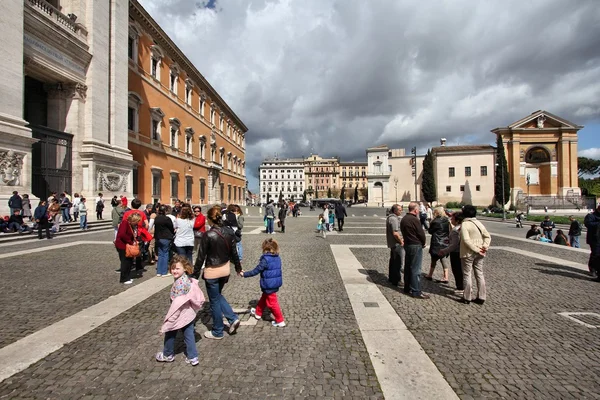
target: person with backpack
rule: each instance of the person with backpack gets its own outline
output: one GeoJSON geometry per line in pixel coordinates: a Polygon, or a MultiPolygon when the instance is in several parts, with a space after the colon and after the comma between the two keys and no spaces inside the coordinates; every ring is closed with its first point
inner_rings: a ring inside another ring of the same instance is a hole
{"type": "Polygon", "coordinates": [[[572,215],[568,217],[570,222],[571,222],[570,227],[568,232],[569,240],[570,243],[573,248],[580,248],[580,244],[579,241],[582,231],[581,225],[572,215]]]}

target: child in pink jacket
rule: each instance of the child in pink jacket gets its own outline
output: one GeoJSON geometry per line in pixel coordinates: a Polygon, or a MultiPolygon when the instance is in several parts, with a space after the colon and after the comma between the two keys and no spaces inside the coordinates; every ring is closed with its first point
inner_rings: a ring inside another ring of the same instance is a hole
{"type": "Polygon", "coordinates": [[[188,259],[179,255],[175,255],[169,267],[169,271],[175,279],[170,292],[171,305],[164,319],[160,332],[165,334],[163,351],[156,354],[156,360],[160,362],[174,362],[174,345],[177,331],[181,330],[183,332],[186,349],[185,353],[186,357],[185,361],[193,366],[199,365],[198,354],[195,341],[195,328],[194,321],[198,312],[201,308],[204,302],[204,296],[199,287],[197,280],[187,275],[193,273],[193,267],[188,259]]]}

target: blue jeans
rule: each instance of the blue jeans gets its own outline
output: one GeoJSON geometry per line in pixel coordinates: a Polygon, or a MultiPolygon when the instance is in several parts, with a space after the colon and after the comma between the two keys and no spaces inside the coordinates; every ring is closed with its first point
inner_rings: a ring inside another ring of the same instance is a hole
{"type": "Polygon", "coordinates": [[[549,231],[544,231],[544,235],[547,236],[545,237],[552,241],[553,239],[553,234],[551,230],[549,231]]]}
{"type": "Polygon", "coordinates": [[[87,227],[87,215],[80,215],[80,228],[82,229],[86,229],[87,227]]]}
{"type": "Polygon", "coordinates": [[[266,232],[269,233],[273,233],[274,223],[274,218],[267,218],[267,228],[266,232]]]}
{"type": "Polygon", "coordinates": [[[183,246],[179,247],[179,245],[176,249],[177,254],[178,254],[185,257],[189,260],[192,265],[194,264],[193,257],[193,246],[183,246]]]}
{"type": "Polygon", "coordinates": [[[70,209],[68,208],[64,208],[62,209],[62,213],[63,221],[64,223],[69,222],[70,218],[71,220],[70,213],[70,209]]]}
{"type": "Polygon", "coordinates": [[[240,241],[236,243],[236,247],[237,249],[238,255],[240,262],[242,261],[243,251],[242,242],[240,241]]]}
{"type": "Polygon", "coordinates": [[[155,242],[158,250],[157,274],[164,275],[168,273],[169,252],[171,244],[171,239],[159,239],[155,242]]]}
{"type": "Polygon", "coordinates": [[[404,292],[414,296],[417,296],[421,294],[421,286],[420,282],[421,276],[421,270],[423,251],[423,247],[420,245],[404,245],[405,254],[404,275],[405,282],[404,285],[404,292]]]}
{"type": "Polygon", "coordinates": [[[165,333],[163,354],[166,356],[174,355],[174,346],[177,333],[180,329],[182,331],[184,336],[184,340],[186,347],[185,354],[188,359],[190,359],[198,357],[198,352],[196,346],[195,335],[195,331],[194,320],[187,325],[183,328],[173,331],[169,331],[165,333]]]}
{"type": "Polygon", "coordinates": [[[579,240],[580,236],[579,235],[575,236],[570,235],[569,237],[570,243],[573,248],[580,248],[580,245],[579,240]]]}
{"type": "Polygon", "coordinates": [[[233,311],[231,307],[225,298],[221,293],[224,285],[227,281],[228,277],[223,278],[207,279],[205,281],[206,288],[210,303],[213,322],[212,334],[216,337],[222,337],[224,328],[223,319],[223,315],[228,320],[230,324],[239,318],[233,311]]]}

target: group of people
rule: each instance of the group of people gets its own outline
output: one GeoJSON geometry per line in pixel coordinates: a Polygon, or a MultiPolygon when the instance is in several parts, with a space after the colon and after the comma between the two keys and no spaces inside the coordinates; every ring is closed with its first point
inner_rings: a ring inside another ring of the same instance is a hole
{"type": "Polygon", "coordinates": [[[431,239],[429,251],[431,259],[429,274],[421,275],[423,250],[426,246],[426,238],[420,205],[412,201],[408,207],[408,212],[401,218],[403,207],[398,204],[393,205],[386,221],[386,232],[387,246],[390,250],[389,269],[389,282],[395,286],[400,286],[402,269],[404,266],[404,293],[419,299],[430,299],[429,295],[421,291],[421,277],[431,281],[438,261],[442,264],[443,275],[439,283],[449,284],[449,266],[452,271],[456,287],[455,294],[460,295],[459,301],[465,304],[475,303],[482,304],[486,301],[486,286],[483,271],[483,262],[491,241],[491,236],[484,226],[476,217],[476,208],[469,205],[464,206],[461,211],[451,213],[449,220],[444,207],[438,207],[432,211],[432,218],[428,226],[428,231],[431,235],[431,239]],[[474,274],[477,285],[477,291],[473,300],[472,274],[474,274]]]}
{"type": "Polygon", "coordinates": [[[321,233],[323,238],[326,238],[327,232],[332,232],[335,228],[335,220],[339,221],[338,222],[338,232],[342,232],[344,227],[345,217],[347,217],[346,208],[342,203],[338,202],[331,208],[327,203],[323,207],[323,211],[318,217],[317,231],[321,233]]]}
{"type": "Polygon", "coordinates": [[[572,216],[569,216],[570,225],[568,233],[566,235],[563,230],[559,229],[556,232],[556,236],[553,235],[553,231],[556,227],[554,223],[549,216],[546,216],[539,226],[533,223],[525,235],[526,239],[530,239],[533,240],[578,248],[580,247],[580,238],[582,231],[582,227],[580,222],[572,216]]]}

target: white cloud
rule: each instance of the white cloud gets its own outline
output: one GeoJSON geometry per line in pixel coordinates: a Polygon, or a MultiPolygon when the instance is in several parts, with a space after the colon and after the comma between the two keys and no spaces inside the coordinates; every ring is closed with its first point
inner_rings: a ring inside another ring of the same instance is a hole
{"type": "Polygon", "coordinates": [[[596,159],[600,160],[600,148],[591,148],[587,149],[578,151],[578,156],[583,157],[591,158],[592,159],[596,159]]]}
{"type": "Polygon", "coordinates": [[[600,119],[600,11],[595,0],[568,2],[561,0],[509,0],[502,2],[475,2],[468,0],[445,2],[418,2],[411,0],[383,0],[375,2],[360,0],[217,0],[214,8],[205,8],[206,1],[172,0],[140,0],[146,8],[247,125],[247,165],[251,188],[255,188],[257,167],[262,157],[274,155],[297,157],[314,152],[327,156],[338,155],[346,159],[365,159],[365,148],[378,144],[409,148],[415,145],[422,149],[436,144],[439,137],[446,137],[449,144],[473,141],[488,143],[494,140],[491,129],[509,124],[538,109],[544,109],[582,125],[600,119]]]}

